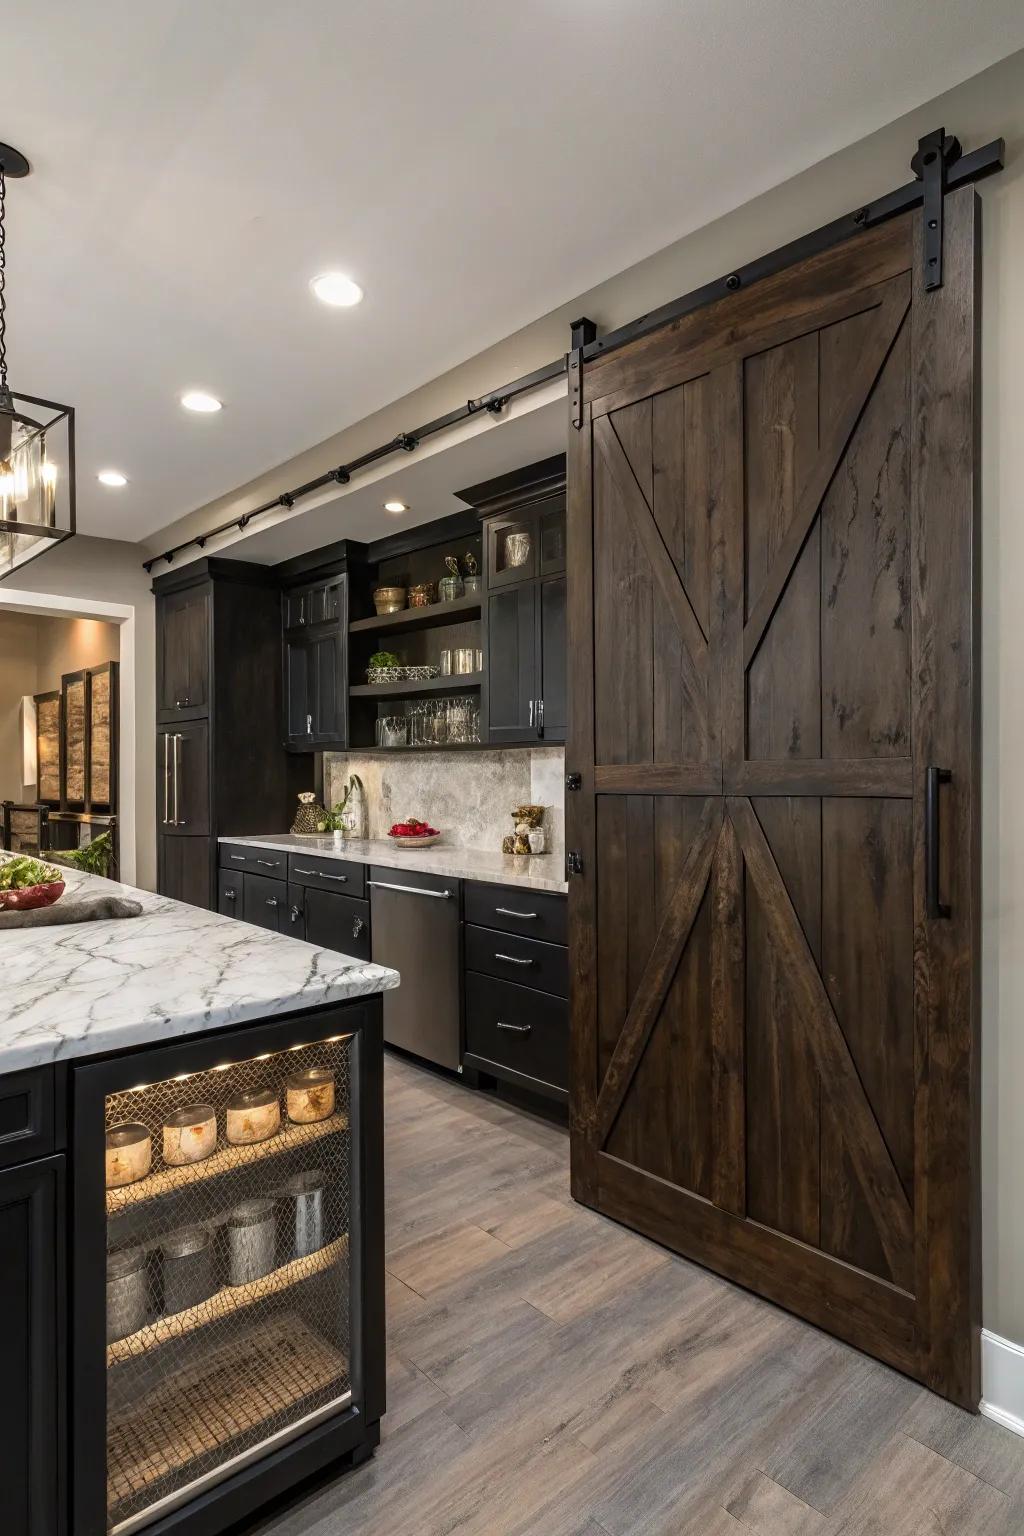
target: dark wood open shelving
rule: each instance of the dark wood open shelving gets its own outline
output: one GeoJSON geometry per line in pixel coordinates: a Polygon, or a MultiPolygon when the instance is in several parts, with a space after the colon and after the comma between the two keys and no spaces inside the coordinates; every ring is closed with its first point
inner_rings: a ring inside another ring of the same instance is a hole
{"type": "Polygon", "coordinates": [[[364,698],[396,699],[435,694],[454,694],[473,691],[481,686],[483,675],[480,671],[470,674],[462,674],[431,679],[381,684],[358,684],[350,687],[350,696],[364,698]]]}
{"type": "Polygon", "coordinates": [[[421,629],[479,619],[481,615],[481,600],[478,596],[431,604],[425,607],[403,609],[395,613],[356,620],[349,624],[349,634],[373,633],[377,634],[408,633],[421,629]]]}

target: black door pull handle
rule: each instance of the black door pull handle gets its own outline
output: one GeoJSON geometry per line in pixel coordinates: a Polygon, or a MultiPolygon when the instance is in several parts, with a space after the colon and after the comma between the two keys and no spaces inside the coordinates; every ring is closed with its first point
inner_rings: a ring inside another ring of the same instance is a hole
{"type": "Polygon", "coordinates": [[[952,771],[928,765],[926,777],[925,836],[925,863],[927,916],[931,919],[950,919],[952,906],[940,900],[939,840],[940,824],[940,785],[952,783],[952,771]]]}

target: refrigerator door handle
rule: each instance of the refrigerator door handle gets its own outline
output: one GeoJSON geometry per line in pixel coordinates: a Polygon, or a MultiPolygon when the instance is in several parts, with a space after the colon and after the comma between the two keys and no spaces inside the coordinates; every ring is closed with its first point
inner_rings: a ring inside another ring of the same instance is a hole
{"type": "Polygon", "coordinates": [[[174,810],[173,825],[180,826],[184,824],[179,818],[180,769],[181,765],[180,745],[183,736],[179,733],[174,735],[173,765],[174,769],[173,782],[173,798],[174,810]]]}
{"type": "Polygon", "coordinates": [[[164,745],[163,779],[164,789],[164,812],[162,820],[163,825],[169,825],[170,793],[170,733],[165,732],[163,737],[164,745]]]}

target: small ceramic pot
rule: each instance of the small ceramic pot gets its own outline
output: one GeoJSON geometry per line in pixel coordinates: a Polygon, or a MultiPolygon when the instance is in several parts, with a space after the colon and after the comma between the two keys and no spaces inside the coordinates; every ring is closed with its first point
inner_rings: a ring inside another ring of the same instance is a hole
{"type": "Polygon", "coordinates": [[[217,1122],[214,1108],[207,1104],[199,1104],[182,1109],[168,1116],[163,1125],[163,1159],[167,1166],[183,1166],[204,1160],[215,1150],[217,1139],[217,1122]]]}
{"type": "Polygon", "coordinates": [[[400,611],[406,607],[407,589],[403,587],[393,587],[383,586],[376,589],[372,595],[375,609],[378,616],[382,616],[400,611]]]}
{"type": "Polygon", "coordinates": [[[106,1132],[105,1165],[105,1182],[108,1189],[122,1187],[133,1183],[148,1175],[151,1166],[152,1146],[150,1131],[144,1125],[137,1123],[125,1123],[113,1127],[106,1132]]]}
{"type": "Polygon", "coordinates": [[[261,1142],[276,1134],[280,1127],[280,1107],[277,1095],[272,1089],[243,1091],[229,1099],[226,1106],[226,1138],[231,1145],[246,1145],[261,1142]]]}

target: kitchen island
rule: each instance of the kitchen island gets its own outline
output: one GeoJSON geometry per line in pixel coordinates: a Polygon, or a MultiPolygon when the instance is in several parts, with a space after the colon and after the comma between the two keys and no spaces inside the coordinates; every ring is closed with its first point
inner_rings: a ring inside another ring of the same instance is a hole
{"type": "Polygon", "coordinates": [[[7,1388],[0,1411],[0,1461],[11,1536],[104,1536],[108,1532],[214,1536],[311,1472],[364,1458],[377,1442],[384,1401],[381,994],[398,986],[396,971],[94,877],[68,871],[68,894],[134,896],[144,910],[135,918],[0,932],[3,1009],[0,1036],[0,1301],[23,1326],[7,1330],[7,1388]]]}

